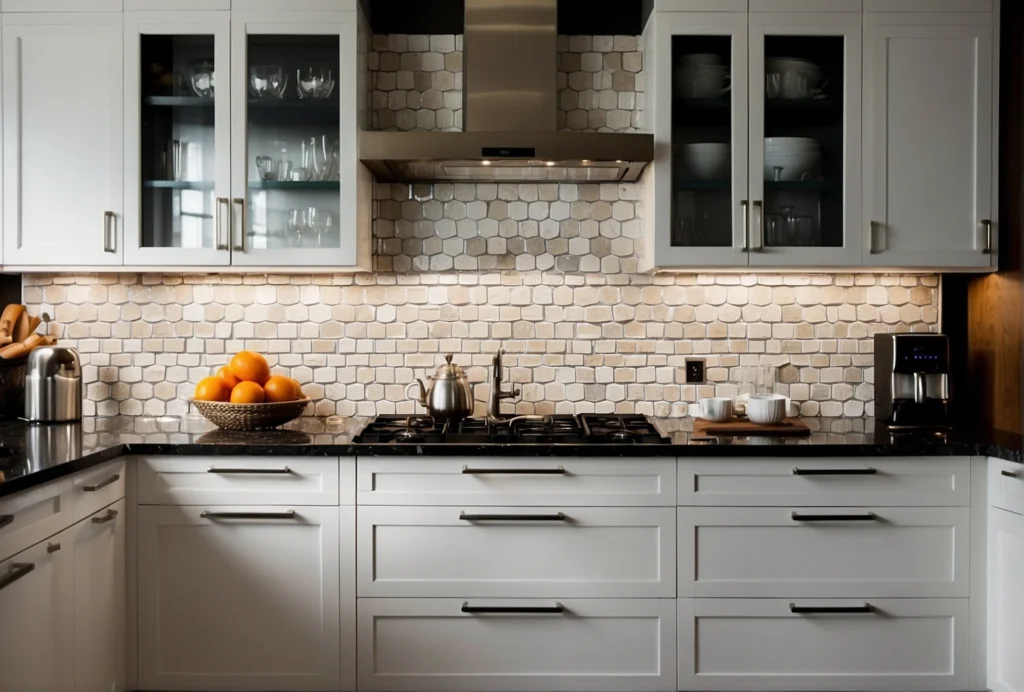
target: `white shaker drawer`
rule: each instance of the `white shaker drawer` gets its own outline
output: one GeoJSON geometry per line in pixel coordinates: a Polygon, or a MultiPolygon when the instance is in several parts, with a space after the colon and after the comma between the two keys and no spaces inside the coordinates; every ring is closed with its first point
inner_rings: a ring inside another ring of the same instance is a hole
{"type": "Polygon", "coordinates": [[[139,458],[139,503],[146,505],[292,505],[325,506],[339,504],[339,460],[335,457],[232,457],[228,456],[194,457],[170,457],[139,458]]]}
{"type": "Polygon", "coordinates": [[[557,505],[570,506],[674,506],[676,502],[675,459],[566,458],[473,458],[391,458],[358,457],[358,501],[360,505],[510,505],[533,506],[557,505]]]}
{"type": "Polygon", "coordinates": [[[970,506],[970,458],[916,457],[907,459],[838,458],[730,459],[679,462],[679,504],[702,506],[780,506],[793,505],[818,506],[970,506]]]}
{"type": "Polygon", "coordinates": [[[994,458],[990,458],[988,462],[988,483],[989,505],[1020,514],[1024,514],[1024,464],[994,458]]]}
{"type": "Polygon", "coordinates": [[[121,459],[78,473],[72,477],[72,488],[74,507],[74,520],[79,521],[90,516],[101,509],[125,497],[125,461],[121,459]]]}
{"type": "Polygon", "coordinates": [[[417,692],[574,692],[579,690],[616,692],[675,691],[676,617],[674,600],[575,600],[549,601],[450,599],[360,599],[358,603],[358,690],[417,692]],[[507,612],[511,608],[526,612],[507,612]]]}
{"type": "Polygon", "coordinates": [[[73,523],[73,511],[71,507],[71,486],[70,479],[62,479],[39,487],[22,492],[0,501],[0,561],[57,533],[73,523]]]}
{"type": "Polygon", "coordinates": [[[703,597],[967,597],[969,593],[969,508],[800,508],[680,508],[679,513],[679,595],[703,597]]]}
{"type": "Polygon", "coordinates": [[[596,598],[625,597],[669,598],[675,597],[675,508],[622,508],[406,507],[358,507],[358,593],[360,597],[592,597],[596,598]]]}
{"type": "Polygon", "coordinates": [[[968,599],[917,599],[818,600],[796,599],[679,599],[679,690],[810,690],[891,692],[968,690],[968,599]]]}

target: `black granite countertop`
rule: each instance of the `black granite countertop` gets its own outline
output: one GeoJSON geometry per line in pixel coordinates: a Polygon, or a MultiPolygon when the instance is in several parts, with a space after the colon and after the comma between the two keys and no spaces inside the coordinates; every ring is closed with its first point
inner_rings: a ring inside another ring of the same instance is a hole
{"type": "Polygon", "coordinates": [[[804,419],[813,432],[807,437],[753,437],[717,438],[711,443],[693,433],[693,419],[654,419],[657,426],[673,440],[671,444],[580,447],[576,445],[487,445],[465,444],[376,445],[352,444],[352,439],[370,419],[366,418],[301,418],[275,431],[243,433],[220,430],[200,416],[174,417],[89,417],[77,424],[29,425],[22,422],[0,422],[0,498],[128,454],[254,456],[292,455],[297,456],[583,456],[608,457],[780,457],[919,456],[989,456],[1024,463],[1024,439],[1019,435],[997,431],[954,430],[945,435],[892,433],[871,419],[804,419]]]}

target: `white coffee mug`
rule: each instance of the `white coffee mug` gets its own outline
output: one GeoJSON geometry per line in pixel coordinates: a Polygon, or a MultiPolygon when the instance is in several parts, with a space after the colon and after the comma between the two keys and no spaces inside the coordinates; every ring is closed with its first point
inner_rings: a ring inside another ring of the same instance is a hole
{"type": "Polygon", "coordinates": [[[713,422],[724,422],[732,419],[733,415],[733,402],[731,398],[721,397],[712,397],[700,399],[701,417],[706,420],[713,422]]]}

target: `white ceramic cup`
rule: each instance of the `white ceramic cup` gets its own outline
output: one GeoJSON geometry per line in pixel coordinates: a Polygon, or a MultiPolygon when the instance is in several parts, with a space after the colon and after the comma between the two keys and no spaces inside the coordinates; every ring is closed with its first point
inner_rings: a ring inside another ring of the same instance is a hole
{"type": "Polygon", "coordinates": [[[733,403],[731,398],[721,397],[713,397],[700,399],[701,417],[704,419],[713,422],[724,422],[733,418],[733,403]]]}
{"type": "Polygon", "coordinates": [[[777,394],[768,395],[751,395],[747,402],[746,411],[748,419],[754,424],[773,424],[782,422],[785,418],[787,411],[787,397],[777,394]]]}

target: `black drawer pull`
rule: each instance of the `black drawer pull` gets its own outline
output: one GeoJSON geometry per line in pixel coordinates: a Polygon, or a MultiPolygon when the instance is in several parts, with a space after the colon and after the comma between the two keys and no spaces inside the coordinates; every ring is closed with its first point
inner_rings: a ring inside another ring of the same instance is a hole
{"type": "Polygon", "coordinates": [[[15,517],[12,513],[7,515],[0,515],[0,529],[14,522],[15,517]]]}
{"type": "Polygon", "coordinates": [[[32,563],[12,563],[10,571],[0,579],[0,591],[24,577],[33,571],[36,566],[32,563]]]}
{"type": "Polygon", "coordinates": [[[469,614],[561,614],[565,612],[565,607],[557,603],[555,606],[539,607],[515,606],[471,606],[467,603],[464,603],[461,608],[461,612],[469,614]]]}
{"type": "Polygon", "coordinates": [[[799,476],[834,476],[857,475],[877,475],[877,469],[873,468],[853,469],[802,469],[798,467],[793,469],[792,474],[799,476]]]}
{"type": "Polygon", "coordinates": [[[1019,478],[1020,474],[1017,472],[1005,470],[1001,470],[1001,475],[1006,477],[1013,478],[1019,478]]]}
{"type": "Polygon", "coordinates": [[[120,474],[113,474],[112,476],[105,480],[96,484],[83,486],[83,492],[95,492],[118,481],[120,478],[120,474]]]}
{"type": "Polygon", "coordinates": [[[519,521],[542,522],[562,522],[567,521],[567,517],[564,513],[560,512],[556,514],[471,514],[461,513],[459,519],[465,521],[472,522],[495,521],[519,521]]]}
{"type": "Polygon", "coordinates": [[[845,522],[868,521],[878,521],[878,516],[870,512],[862,514],[801,514],[797,512],[792,512],[791,517],[793,521],[804,522],[845,522]]]}
{"type": "Polygon", "coordinates": [[[861,606],[835,606],[831,607],[825,606],[799,606],[791,602],[789,606],[791,612],[795,614],[870,614],[875,612],[874,607],[868,603],[861,606]]]}
{"type": "Polygon", "coordinates": [[[294,510],[290,510],[282,512],[221,512],[203,511],[200,515],[201,518],[215,519],[235,519],[239,520],[252,519],[296,519],[296,514],[294,510]]]}
{"type": "Polygon", "coordinates": [[[567,473],[563,467],[536,469],[504,468],[475,468],[464,466],[462,470],[462,474],[487,475],[491,474],[496,475],[565,475],[567,473]]]}
{"type": "Polygon", "coordinates": [[[250,468],[227,468],[209,467],[207,470],[208,473],[221,474],[239,474],[256,475],[263,474],[284,475],[294,473],[288,466],[281,468],[258,469],[250,468]]]}

